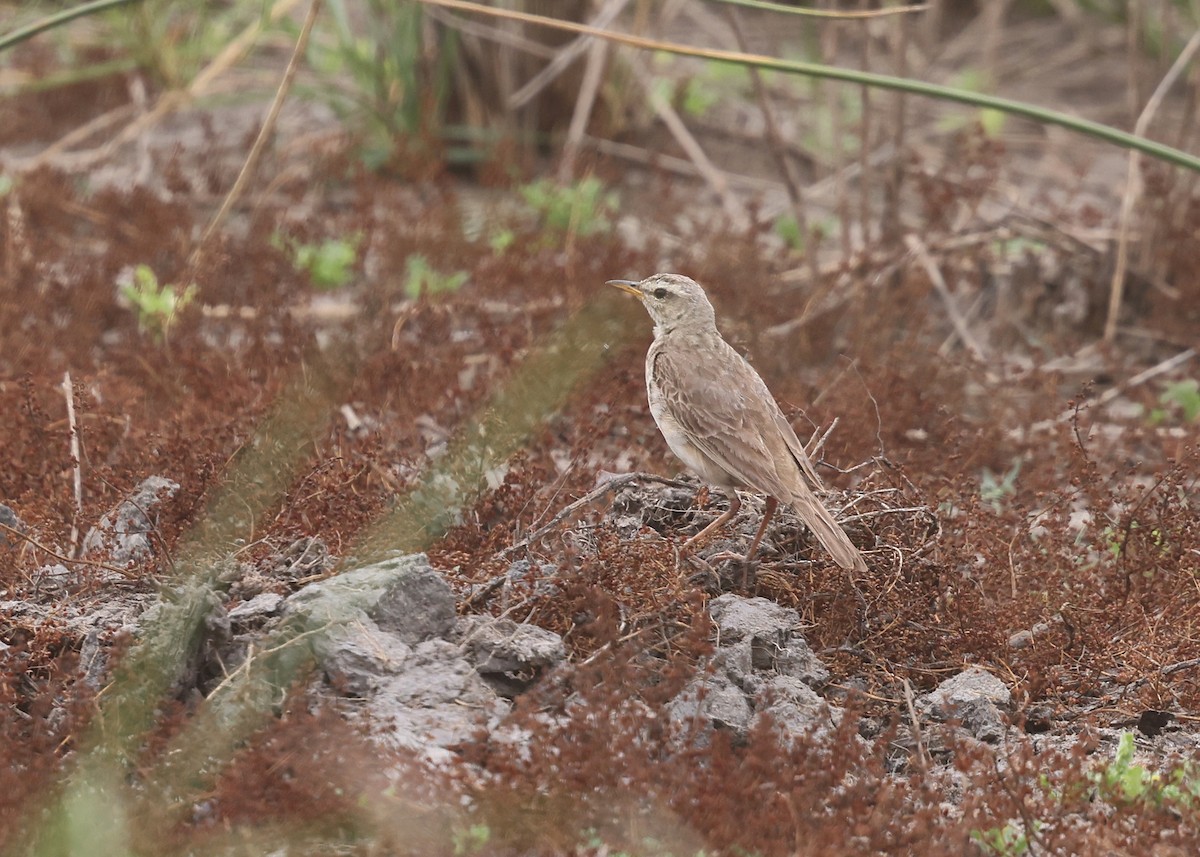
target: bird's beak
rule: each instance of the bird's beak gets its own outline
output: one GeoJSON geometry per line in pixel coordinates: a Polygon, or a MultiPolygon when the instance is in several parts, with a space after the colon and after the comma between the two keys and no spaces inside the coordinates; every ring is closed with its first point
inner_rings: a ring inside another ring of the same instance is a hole
{"type": "Polygon", "coordinates": [[[605,281],[607,285],[613,286],[640,299],[644,297],[643,293],[638,287],[638,283],[635,281],[617,279],[605,281]]]}

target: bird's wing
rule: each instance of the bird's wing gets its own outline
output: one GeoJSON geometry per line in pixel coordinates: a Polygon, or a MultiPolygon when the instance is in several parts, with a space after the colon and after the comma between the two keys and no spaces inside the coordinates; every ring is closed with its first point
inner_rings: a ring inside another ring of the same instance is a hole
{"type": "Polygon", "coordinates": [[[672,417],[687,432],[693,445],[743,484],[791,505],[843,569],[867,570],[861,554],[814,493],[805,477],[817,487],[821,485],[803,448],[757,372],[723,340],[714,340],[708,348],[651,348],[650,371],[672,417]],[[795,468],[787,464],[789,458],[795,462],[795,468]]]}
{"type": "MultiPolygon", "coordinates": [[[[661,348],[652,353],[651,369],[655,384],[662,393],[664,405],[695,446],[747,487],[787,500],[794,492],[795,477],[780,471],[781,457],[792,451],[780,426],[788,426],[764,382],[747,362],[722,340],[714,339],[707,348],[661,348]]],[[[802,454],[803,450],[789,427],[788,432],[802,454]]]]}
{"type": "Polygon", "coordinates": [[[788,450],[813,488],[817,490],[824,490],[824,484],[816,472],[811,460],[791,425],[783,415],[781,411],[776,410],[776,422],[788,450]]]}

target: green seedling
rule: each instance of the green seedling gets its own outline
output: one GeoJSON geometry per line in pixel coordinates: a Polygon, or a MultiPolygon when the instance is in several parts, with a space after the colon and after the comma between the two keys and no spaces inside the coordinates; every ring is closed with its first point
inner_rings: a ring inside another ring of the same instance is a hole
{"type": "Polygon", "coordinates": [[[431,267],[424,255],[414,254],[407,257],[404,290],[406,297],[414,300],[426,296],[440,293],[456,291],[468,280],[469,274],[462,270],[449,273],[443,273],[431,267]]]}
{"type": "Polygon", "coordinates": [[[515,234],[512,229],[502,228],[491,234],[488,240],[489,247],[498,255],[502,255],[515,241],[515,234]]]}
{"type": "Polygon", "coordinates": [[[427,141],[443,138],[447,131],[445,110],[450,99],[458,55],[458,39],[452,28],[440,34],[434,44],[430,23],[421,4],[378,0],[354,3],[343,0],[329,0],[323,22],[314,33],[308,52],[308,60],[320,79],[316,85],[299,87],[297,92],[328,104],[355,133],[359,143],[359,155],[364,166],[373,171],[387,166],[399,151],[425,151],[427,141]]]}
{"type": "Polygon", "coordinates": [[[133,271],[132,282],[121,283],[120,294],[130,304],[137,315],[139,331],[152,334],[156,342],[164,343],[177,316],[197,295],[197,287],[193,284],[181,289],[173,284],[160,285],[154,272],[148,265],[140,264],[133,271]]]}
{"type": "MultiPolygon", "coordinates": [[[[1027,833],[1014,822],[1010,821],[1002,827],[996,827],[985,830],[973,830],[970,835],[970,839],[978,845],[986,854],[1004,857],[1021,857],[1029,852],[1029,838],[1027,833]]],[[[1039,823],[1035,822],[1035,830],[1039,823]]]]}
{"type": "Polygon", "coordinates": [[[1200,383],[1195,379],[1186,379],[1179,381],[1167,383],[1158,399],[1164,408],[1150,411],[1149,418],[1152,423],[1162,422],[1170,411],[1175,411],[1181,414],[1184,423],[1193,423],[1200,417],[1200,383]]]}
{"type": "Polygon", "coordinates": [[[453,832],[453,848],[455,857],[469,857],[483,850],[490,840],[491,834],[490,828],[485,824],[474,824],[463,829],[458,829],[453,832]]]}
{"type": "MultiPolygon", "coordinates": [[[[945,116],[938,124],[939,131],[950,132],[962,129],[973,121],[977,121],[987,137],[994,139],[1000,135],[1005,125],[1006,116],[1003,112],[990,108],[983,108],[974,113],[953,112],[945,116]]],[[[952,87],[969,92],[983,93],[987,87],[988,81],[987,75],[980,69],[968,68],[955,77],[950,83],[952,87]]]]}
{"type": "Polygon", "coordinates": [[[1115,805],[1141,803],[1159,807],[1169,807],[1176,810],[1193,809],[1200,804],[1200,771],[1193,763],[1184,763],[1165,773],[1160,773],[1134,763],[1135,741],[1133,733],[1126,732],[1121,735],[1114,758],[1105,765],[1090,774],[1090,781],[1100,799],[1115,805]]]}
{"type": "Polygon", "coordinates": [[[799,222],[794,213],[789,211],[781,214],[777,217],[773,225],[774,231],[784,242],[789,249],[796,253],[804,253],[806,241],[799,222]]]}
{"type": "Polygon", "coordinates": [[[347,238],[327,239],[317,244],[308,244],[293,240],[276,233],[271,240],[271,245],[288,254],[295,268],[308,274],[314,285],[323,290],[333,290],[347,285],[353,277],[353,271],[362,237],[359,233],[347,238]]]}
{"type": "Polygon", "coordinates": [[[982,499],[997,511],[1002,510],[1005,502],[1008,498],[1015,494],[1015,483],[1021,469],[1023,462],[1018,458],[1010,469],[1002,476],[995,474],[988,468],[984,468],[982,473],[980,493],[982,499]]]}
{"type": "Polygon", "coordinates": [[[582,236],[609,232],[613,227],[613,221],[619,205],[617,193],[605,189],[600,180],[594,177],[589,177],[569,186],[562,186],[548,179],[543,179],[520,188],[520,192],[525,202],[538,216],[542,226],[557,233],[571,233],[582,236]]]}

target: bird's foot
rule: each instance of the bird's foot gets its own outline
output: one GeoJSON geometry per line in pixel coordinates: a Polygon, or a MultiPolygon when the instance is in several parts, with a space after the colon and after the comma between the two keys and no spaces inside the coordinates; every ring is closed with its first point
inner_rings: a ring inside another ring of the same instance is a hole
{"type": "Polygon", "coordinates": [[[705,557],[692,555],[687,558],[689,563],[699,570],[688,578],[689,582],[715,594],[734,591],[752,592],[756,586],[758,562],[740,553],[729,551],[721,551],[705,557]]]}

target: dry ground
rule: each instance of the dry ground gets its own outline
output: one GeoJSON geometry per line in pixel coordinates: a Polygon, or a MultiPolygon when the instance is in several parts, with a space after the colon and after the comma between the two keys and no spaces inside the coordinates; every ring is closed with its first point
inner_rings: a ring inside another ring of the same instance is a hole
{"type": "MultiPolygon", "coordinates": [[[[0,773],[0,841],[27,833],[104,699],[78,678],[81,641],[62,616],[148,593],[215,545],[260,575],[259,588],[294,589],[296,575],[271,576],[292,543],[319,538],[336,561],[382,546],[426,550],[473,610],[509,610],[513,596],[466,599],[519,558],[553,565],[564,589],[553,598],[517,592],[522,617],[565,635],[573,665],[523,698],[517,716],[530,735],[522,748],[486,741],[462,749],[463,769],[389,785],[383,761],[334,713],[294,697],[241,753],[182,802],[204,812],[147,812],[132,824],[139,853],[253,849],[298,831],[341,842],[348,853],[602,853],[589,839],[633,850],[967,854],[970,833],[1018,820],[1043,853],[1192,853],[1200,842],[1196,803],[1097,805],[1087,756],[1113,728],[1135,730],[1158,765],[1177,751],[1194,760],[1200,699],[1200,518],[1197,514],[1198,424],[1177,384],[1198,371],[1185,359],[1141,381],[1136,376],[1195,345],[1200,313],[1200,208],[1162,225],[1168,252],[1156,283],[1135,281],[1119,340],[1098,348],[1112,260],[1075,237],[1096,225],[1090,196],[1059,204],[1049,224],[1016,214],[964,226],[956,214],[989,193],[1006,152],[977,133],[963,131],[947,158],[958,172],[905,163],[927,253],[951,278],[970,331],[958,334],[921,258],[900,241],[811,275],[771,242],[767,224],[698,226],[681,248],[519,227],[505,251],[463,237],[462,209],[473,187],[448,174],[423,183],[364,174],[342,150],[284,151],[265,170],[282,178],[188,270],[191,243],[238,164],[180,146],[153,187],[103,188],[48,166],[21,177],[0,220],[0,497],[25,527],[0,544],[1,729],[8,758],[0,773]],[[700,497],[698,508],[635,509],[647,524],[635,541],[618,540],[603,501],[518,551],[506,550],[610,471],[678,472],[645,407],[641,362],[651,329],[641,309],[603,288],[604,279],[651,273],[664,259],[708,286],[726,336],[750,356],[804,436],[838,421],[821,450],[825,474],[861,519],[850,530],[869,555],[869,574],[851,579],[784,521],[754,575],[698,575],[673,549],[722,507],[720,496],[700,497]],[[770,597],[800,610],[807,640],[833,671],[828,695],[855,711],[838,733],[781,750],[769,735],[672,750],[660,708],[709,649],[703,600],[722,587],[770,597]],[[913,735],[906,701],[972,664],[1003,678],[1015,696],[1014,721],[1030,739],[996,755],[956,737],[913,735]],[[151,474],[182,486],[158,514],[156,555],[118,575],[72,541],[151,474]],[[142,332],[114,286],[122,269],[149,263],[165,283],[194,278],[201,295],[161,344],[142,332]],[[269,240],[280,227],[302,240],[362,234],[356,282],[330,299],[269,240]],[[470,276],[459,290],[408,301],[401,276],[410,253],[470,276]],[[490,476],[461,510],[428,507],[431,473],[490,476]],[[65,372],[81,446],[82,505],[75,506],[65,372]],[[958,785],[931,773],[927,758],[954,759],[958,785]],[[874,752],[854,735],[893,735],[892,752],[874,752]],[[221,518],[232,491],[244,508],[221,518]]],[[[2,106],[0,148],[54,139],[125,96],[104,80],[2,106]]],[[[199,704],[188,688],[166,702],[129,775],[154,768],[161,743],[199,704]]],[[[599,160],[597,174],[673,204],[695,191],[653,171],[629,180],[621,163],[599,160]]]]}

